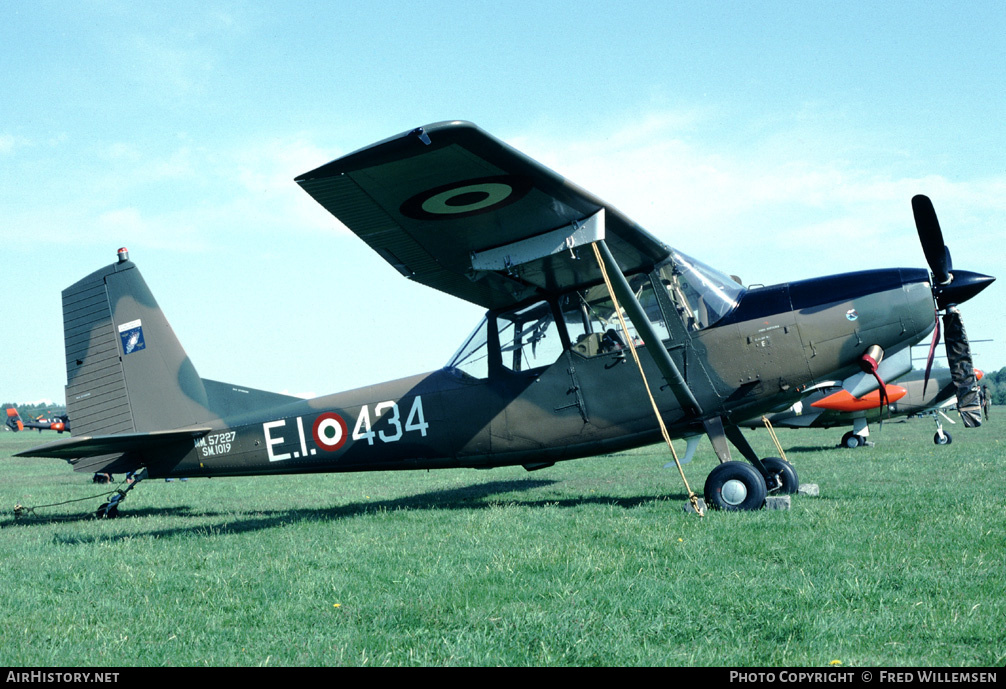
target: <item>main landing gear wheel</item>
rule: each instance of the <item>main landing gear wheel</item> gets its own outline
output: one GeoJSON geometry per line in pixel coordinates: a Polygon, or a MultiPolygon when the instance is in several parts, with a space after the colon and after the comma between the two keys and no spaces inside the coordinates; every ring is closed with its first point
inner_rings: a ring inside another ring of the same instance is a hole
{"type": "Polygon", "coordinates": [[[842,447],[851,448],[856,448],[862,446],[864,443],[864,439],[859,435],[851,431],[843,434],[840,444],[842,447]]]}
{"type": "Polygon", "coordinates": [[[939,445],[948,445],[952,443],[952,436],[948,433],[945,432],[941,435],[938,431],[934,436],[934,444],[939,445]]]}
{"type": "Polygon", "coordinates": [[[778,473],[782,483],[781,487],[773,491],[768,491],[779,495],[796,494],[800,485],[797,473],[794,467],[787,461],[780,458],[770,457],[761,460],[763,464],[770,473],[778,473]]]}
{"type": "Polygon", "coordinates": [[[764,478],[753,466],[745,462],[729,461],[720,464],[711,471],[705,482],[704,495],[706,503],[710,507],[727,511],[744,511],[761,509],[765,502],[767,490],[764,478]]]}

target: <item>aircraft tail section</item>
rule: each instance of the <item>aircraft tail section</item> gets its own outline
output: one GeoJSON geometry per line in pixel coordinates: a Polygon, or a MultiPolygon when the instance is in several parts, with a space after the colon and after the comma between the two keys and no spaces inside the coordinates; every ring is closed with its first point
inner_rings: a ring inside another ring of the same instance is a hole
{"type": "Polygon", "coordinates": [[[16,432],[24,430],[24,425],[15,407],[9,407],[6,411],[7,416],[6,425],[12,431],[16,432]]]}
{"type": "Polygon", "coordinates": [[[118,262],[96,271],[64,290],[62,294],[67,373],[66,400],[74,436],[89,436],[146,432],[196,425],[217,416],[210,410],[204,385],[138,270],[121,248],[118,262]]]}

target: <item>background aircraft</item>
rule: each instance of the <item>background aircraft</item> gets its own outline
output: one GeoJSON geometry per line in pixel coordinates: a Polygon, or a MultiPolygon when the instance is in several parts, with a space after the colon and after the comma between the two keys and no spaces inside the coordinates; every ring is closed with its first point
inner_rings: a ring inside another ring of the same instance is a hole
{"type": "MultiPolygon", "coordinates": [[[[534,471],[562,461],[706,432],[721,462],[706,478],[706,502],[722,509],[759,509],[768,492],[794,492],[799,484],[795,469],[778,458],[760,459],[742,435],[739,422],[797,401],[808,387],[863,371],[876,376],[884,356],[907,348],[934,329],[934,303],[959,325],[957,305],[986,287],[994,278],[964,271],[949,273],[935,255],[947,253],[935,218],[915,209],[921,240],[941,247],[929,261],[938,279],[934,285],[925,270],[904,268],[865,271],[750,289],[700,262],[667,246],[610,206],[468,122],[443,122],[392,137],[302,175],[295,181],[404,276],[482,306],[487,314],[441,370],[306,401],[200,378],[128,254],[63,290],[68,407],[76,435],[19,454],[67,459],[78,471],[135,472],[137,480],[98,509],[99,516],[114,516],[122,497],[144,477],[185,477],[519,465],[534,471]],[[729,441],[748,462],[732,461],[729,441]]],[[[974,384],[966,338],[955,330],[958,397],[965,400],[974,384]]],[[[319,306],[318,296],[306,295],[290,308],[311,308],[325,318],[356,305],[319,306]]],[[[262,318],[273,323],[285,315],[269,313],[262,318]]]]}
{"type": "MultiPolygon", "coordinates": [[[[771,425],[794,428],[853,426],[841,438],[839,446],[849,448],[857,448],[868,444],[870,422],[881,422],[893,418],[932,414],[938,427],[933,442],[939,445],[952,443],[952,436],[944,431],[940,420],[941,410],[952,406],[957,394],[950,368],[937,368],[932,370],[927,384],[924,370],[914,370],[886,385],[886,401],[882,400],[879,389],[858,397],[852,395],[840,385],[819,388],[786,410],[768,415],[771,425]]],[[[975,369],[976,378],[980,380],[983,373],[975,369]]],[[[749,427],[756,428],[761,424],[752,421],[749,427]]],[[[944,415],[951,423],[955,422],[944,415]]]]}
{"type": "Polygon", "coordinates": [[[12,431],[19,431],[25,429],[36,429],[41,433],[42,430],[53,430],[61,433],[70,431],[70,425],[68,415],[64,414],[49,418],[40,416],[33,420],[23,421],[17,411],[15,407],[11,407],[6,410],[7,417],[6,424],[12,431]]]}

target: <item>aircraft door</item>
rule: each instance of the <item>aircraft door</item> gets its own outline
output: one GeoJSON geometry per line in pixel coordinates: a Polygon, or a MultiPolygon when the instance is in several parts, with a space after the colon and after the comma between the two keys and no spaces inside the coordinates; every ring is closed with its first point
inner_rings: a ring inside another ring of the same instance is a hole
{"type": "Polygon", "coordinates": [[[585,422],[583,406],[578,401],[579,392],[565,350],[566,341],[552,305],[547,302],[539,302],[526,307],[498,314],[494,318],[499,360],[491,367],[490,378],[495,389],[512,400],[493,420],[491,425],[492,451],[531,451],[548,448],[581,432],[585,422]]]}
{"type": "MultiPolygon", "coordinates": [[[[606,436],[613,428],[622,434],[653,428],[653,415],[641,378],[629,351],[630,341],[639,349],[647,378],[652,382],[663,380],[651,357],[644,354],[647,346],[631,321],[623,312],[627,330],[623,329],[606,287],[600,286],[563,295],[559,303],[570,341],[569,366],[584,413],[584,420],[589,423],[588,432],[606,436]]],[[[629,278],[629,285],[660,340],[652,345],[662,347],[670,337],[652,283],[647,275],[636,275],[629,278]]],[[[658,404],[663,410],[677,406],[672,393],[658,385],[655,390],[658,404]]]]}

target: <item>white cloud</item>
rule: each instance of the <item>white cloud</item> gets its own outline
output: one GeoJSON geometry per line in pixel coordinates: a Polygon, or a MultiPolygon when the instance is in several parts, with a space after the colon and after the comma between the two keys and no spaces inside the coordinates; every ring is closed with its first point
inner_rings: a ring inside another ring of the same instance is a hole
{"type": "Polygon", "coordinates": [[[612,205],[668,243],[709,261],[724,260],[723,269],[783,279],[887,265],[923,265],[909,199],[918,192],[930,194],[944,223],[950,248],[968,246],[976,236],[991,244],[999,225],[992,220],[1003,212],[1006,175],[990,180],[951,181],[935,174],[923,177],[898,176],[883,159],[863,156],[861,136],[847,126],[842,134],[823,127],[815,130],[796,114],[791,126],[800,133],[791,135],[777,127],[728,150],[715,137],[725,127],[721,121],[701,121],[702,112],[645,114],[605,131],[605,137],[555,141],[542,135],[524,135],[514,144],[612,205]],[[797,140],[802,144],[780,147],[771,142],[797,140]]]}

